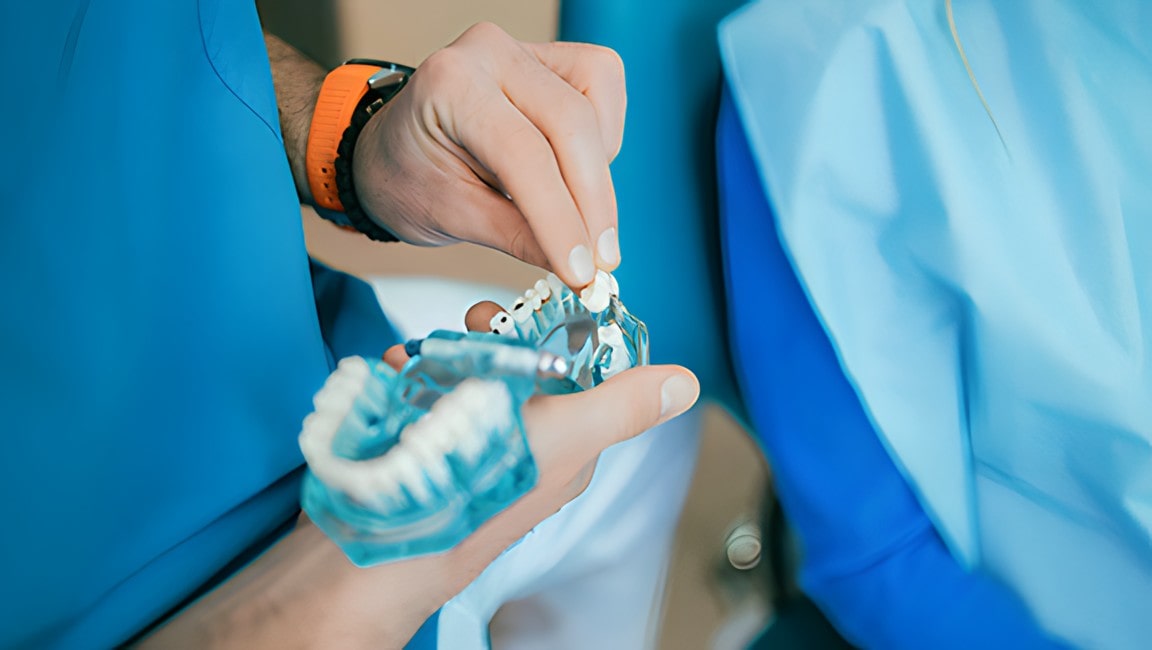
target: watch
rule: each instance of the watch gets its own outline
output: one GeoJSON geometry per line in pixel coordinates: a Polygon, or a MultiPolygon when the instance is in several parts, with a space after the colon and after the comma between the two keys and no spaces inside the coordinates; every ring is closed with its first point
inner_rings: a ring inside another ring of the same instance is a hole
{"type": "Polygon", "coordinates": [[[352,160],[357,137],[372,115],[403,88],[416,69],[391,62],[353,58],[330,72],[323,82],[313,115],[307,143],[305,165],[310,189],[317,207],[343,213],[351,225],[371,238],[381,241],[398,241],[394,235],[371,220],[359,205],[352,180],[352,160]]]}

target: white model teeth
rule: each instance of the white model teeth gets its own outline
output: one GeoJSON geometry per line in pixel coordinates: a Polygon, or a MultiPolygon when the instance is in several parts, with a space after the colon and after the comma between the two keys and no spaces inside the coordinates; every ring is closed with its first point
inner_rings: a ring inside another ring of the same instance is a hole
{"type": "Polygon", "coordinates": [[[489,324],[494,334],[507,335],[513,333],[515,330],[510,314],[504,311],[500,311],[491,318],[489,324]]]}
{"type": "Polygon", "coordinates": [[[527,306],[534,311],[538,311],[541,307],[543,302],[539,295],[535,289],[529,289],[524,293],[524,298],[527,306]]]}
{"type": "Polygon", "coordinates": [[[628,352],[623,333],[617,325],[607,325],[598,328],[598,339],[601,344],[609,346],[612,350],[611,360],[607,368],[601,368],[602,378],[606,380],[619,373],[630,368],[632,364],[628,352]]]}
{"type": "MultiPolygon", "coordinates": [[[[333,446],[337,433],[358,410],[354,405],[355,396],[347,400],[347,391],[358,377],[362,384],[374,380],[363,372],[369,367],[362,358],[345,371],[342,364],[317,395],[317,410],[305,417],[300,436],[300,446],[313,474],[328,487],[341,491],[366,506],[387,507],[406,490],[415,501],[424,502],[433,497],[433,486],[440,491],[452,490],[454,479],[447,456],[455,452],[466,463],[474,462],[492,443],[504,444],[492,437],[507,434],[514,424],[511,396],[504,382],[467,379],[438,401],[429,413],[403,431],[398,442],[383,456],[355,461],[336,455],[333,446]],[[339,411],[334,408],[348,404],[348,409],[339,411]]],[[[465,475],[464,482],[473,478],[465,475]]]]}
{"type": "Polygon", "coordinates": [[[554,273],[550,273],[546,276],[545,281],[549,286],[552,294],[558,297],[563,295],[563,291],[567,286],[554,273]]]}
{"type": "Polygon", "coordinates": [[[378,392],[367,363],[363,358],[357,357],[342,360],[338,365],[336,370],[329,376],[324,385],[313,398],[316,414],[328,414],[338,419],[336,426],[340,425],[339,421],[346,420],[349,426],[362,428],[367,426],[367,414],[363,409],[355,407],[360,396],[368,394],[369,400],[359,402],[371,410],[372,399],[378,392]]]}
{"type": "Polygon", "coordinates": [[[401,447],[390,450],[384,457],[388,469],[393,475],[397,483],[408,491],[412,498],[419,502],[427,501],[430,495],[428,484],[430,477],[426,474],[418,457],[408,449],[401,447]]]}
{"type": "Polygon", "coordinates": [[[583,289],[580,294],[580,302],[591,313],[600,313],[608,307],[611,296],[610,276],[601,270],[596,276],[592,283],[583,289]]]}
{"type": "Polygon", "coordinates": [[[552,292],[551,287],[546,279],[541,279],[536,281],[533,288],[543,303],[550,299],[552,292]]]}
{"type": "Polygon", "coordinates": [[[524,298],[518,298],[513,304],[512,308],[509,311],[514,321],[521,324],[527,322],[531,317],[533,311],[524,298]]]}
{"type": "Polygon", "coordinates": [[[364,378],[371,374],[371,370],[368,364],[362,357],[356,356],[352,356],[340,360],[337,365],[338,370],[346,374],[357,377],[364,378]]]}

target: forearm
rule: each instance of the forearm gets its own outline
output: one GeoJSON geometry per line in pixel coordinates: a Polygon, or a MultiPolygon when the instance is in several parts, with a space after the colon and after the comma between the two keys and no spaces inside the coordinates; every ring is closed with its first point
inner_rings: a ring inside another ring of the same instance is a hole
{"type": "Polygon", "coordinates": [[[432,556],[365,569],[354,567],[317,527],[303,522],[290,534],[218,588],[177,615],[143,642],[142,647],[168,648],[337,647],[401,648],[427,618],[454,593],[442,557],[432,556]]]}
{"type": "Polygon", "coordinates": [[[308,183],[305,165],[305,158],[308,135],[312,116],[320,89],[326,74],[325,69],[271,33],[265,32],[265,40],[270,62],[279,111],[281,131],[298,194],[302,203],[312,203],[313,198],[308,183]]]}

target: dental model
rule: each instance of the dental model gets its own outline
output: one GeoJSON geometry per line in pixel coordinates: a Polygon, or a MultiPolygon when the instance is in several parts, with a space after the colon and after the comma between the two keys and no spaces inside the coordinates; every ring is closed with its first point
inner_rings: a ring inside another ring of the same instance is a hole
{"type": "Polygon", "coordinates": [[[523,400],[514,397],[530,393],[531,377],[496,379],[463,378],[425,410],[408,401],[410,396],[430,390],[407,379],[381,362],[370,363],[359,357],[344,358],[314,399],[316,410],[305,418],[299,439],[309,470],[304,479],[302,506],[316,525],[341,546],[353,563],[363,566],[448,550],[529,490],[536,483],[536,466],[529,452],[518,409],[523,400]]]}
{"type": "Polygon", "coordinates": [[[536,393],[565,393],[588,389],[625,369],[648,362],[647,330],[621,305],[613,276],[602,272],[578,297],[553,275],[536,283],[511,309],[492,318],[492,333],[438,331],[404,346],[411,359],[398,373],[384,363],[355,357],[342,360],[314,399],[315,411],[304,419],[299,441],[309,468],[304,480],[302,504],[312,521],[341,546],[353,563],[363,566],[448,550],[533,487],[538,476],[519,414],[522,404],[536,393]]]}
{"type": "Polygon", "coordinates": [[[506,311],[499,312],[490,321],[493,333],[517,338],[562,356],[567,354],[572,362],[570,376],[581,389],[587,389],[630,367],[648,364],[648,335],[645,325],[630,314],[619,300],[619,286],[611,274],[600,270],[592,283],[577,295],[552,274],[537,282],[506,311]]]}

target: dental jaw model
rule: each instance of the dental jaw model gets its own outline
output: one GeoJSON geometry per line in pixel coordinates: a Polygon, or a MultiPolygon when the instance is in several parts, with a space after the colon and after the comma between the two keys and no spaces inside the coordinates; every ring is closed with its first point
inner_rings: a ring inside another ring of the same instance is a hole
{"type": "MultiPolygon", "coordinates": [[[[648,363],[648,334],[645,325],[629,313],[620,301],[618,285],[611,274],[600,271],[593,282],[577,296],[553,274],[538,282],[513,304],[509,311],[496,314],[490,322],[493,332],[528,342],[540,349],[572,359],[570,378],[580,390],[597,385],[623,370],[648,363]]],[[[570,392],[549,390],[546,386],[545,392],[570,392]]]]}
{"type": "Polygon", "coordinates": [[[578,297],[554,276],[536,283],[512,309],[493,318],[493,333],[436,332],[404,346],[412,358],[399,373],[382,362],[353,357],[342,360],[314,399],[315,409],[304,421],[299,443],[310,468],[304,480],[303,507],[316,525],[337,542],[356,565],[364,566],[448,550],[533,487],[538,477],[520,417],[520,406],[535,393],[570,393],[592,387],[626,368],[648,363],[647,329],[620,304],[614,279],[604,272],[578,297]]]}

